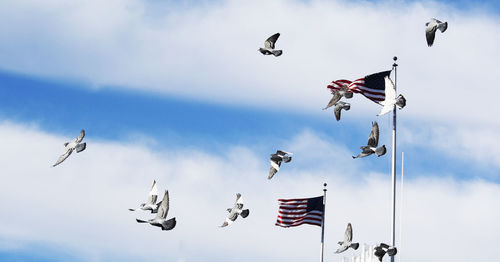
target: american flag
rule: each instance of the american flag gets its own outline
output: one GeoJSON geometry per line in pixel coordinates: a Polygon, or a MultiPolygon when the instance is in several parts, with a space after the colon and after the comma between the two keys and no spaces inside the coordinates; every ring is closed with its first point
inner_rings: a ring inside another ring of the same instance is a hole
{"type": "Polygon", "coordinates": [[[354,93],[360,93],[369,99],[377,103],[385,100],[385,83],[384,76],[390,76],[391,70],[369,75],[354,81],[344,80],[340,80],[332,81],[331,85],[326,86],[331,89],[332,93],[335,91],[340,89],[343,85],[347,85],[349,90],[350,90],[354,93]]]}
{"type": "Polygon", "coordinates": [[[275,225],[283,227],[290,227],[299,226],[303,224],[308,224],[320,226],[322,225],[324,210],[323,196],[318,197],[298,199],[279,199],[279,207],[277,220],[275,225]]]}

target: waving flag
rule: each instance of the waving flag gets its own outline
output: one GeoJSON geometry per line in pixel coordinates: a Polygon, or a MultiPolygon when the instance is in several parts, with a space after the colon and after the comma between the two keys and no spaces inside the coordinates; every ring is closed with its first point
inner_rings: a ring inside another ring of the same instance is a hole
{"type": "Polygon", "coordinates": [[[354,81],[344,80],[339,80],[333,81],[330,85],[326,86],[331,89],[332,93],[337,90],[341,89],[346,84],[349,90],[355,93],[360,93],[369,99],[377,103],[385,100],[385,83],[384,76],[390,76],[391,70],[369,75],[354,81]]]}
{"type": "Polygon", "coordinates": [[[318,197],[298,199],[279,199],[279,207],[277,220],[275,225],[283,227],[290,227],[299,226],[303,224],[308,224],[320,226],[322,225],[324,212],[324,207],[323,196],[318,197]]]}

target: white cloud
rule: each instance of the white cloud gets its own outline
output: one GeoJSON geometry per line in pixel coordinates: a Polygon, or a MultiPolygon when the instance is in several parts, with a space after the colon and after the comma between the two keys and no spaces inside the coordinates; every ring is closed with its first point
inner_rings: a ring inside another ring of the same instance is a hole
{"type": "MultiPolygon", "coordinates": [[[[87,151],[74,155],[55,169],[50,167],[60,153],[64,141],[70,138],[51,135],[30,127],[5,122],[0,125],[0,136],[5,142],[0,149],[1,180],[0,187],[0,239],[6,239],[11,245],[2,249],[16,248],[35,243],[73,252],[87,261],[100,261],[115,257],[156,261],[160,259],[179,261],[256,261],[274,261],[278,260],[301,261],[318,258],[320,228],[310,226],[288,229],[274,227],[278,198],[315,196],[321,194],[321,183],[328,182],[326,241],[326,260],[341,260],[333,254],[336,242],[342,237],[347,222],[353,223],[355,238],[359,241],[369,243],[389,240],[390,174],[363,173],[363,161],[340,161],[348,149],[330,142],[310,131],[299,134],[286,146],[296,157],[271,180],[267,180],[268,164],[267,155],[262,156],[245,147],[233,147],[223,154],[214,154],[195,149],[172,151],[168,150],[160,151],[137,144],[121,144],[94,140],[89,133],[87,151]],[[161,189],[167,188],[171,195],[170,217],[177,217],[178,224],[174,230],[167,232],[133,221],[137,217],[149,218],[147,213],[126,211],[142,201],[153,178],[157,179],[161,189]],[[236,192],[241,192],[251,212],[248,218],[239,220],[228,228],[218,228],[226,215],[225,208],[232,205],[236,192]],[[305,166],[303,158],[317,161],[305,166]]],[[[470,261],[472,257],[481,260],[493,258],[500,227],[497,223],[500,213],[491,208],[500,200],[500,190],[497,184],[482,181],[458,181],[451,178],[421,178],[405,181],[402,254],[407,261],[470,261]],[[482,239],[481,244],[469,249],[473,239],[482,239]]]]}

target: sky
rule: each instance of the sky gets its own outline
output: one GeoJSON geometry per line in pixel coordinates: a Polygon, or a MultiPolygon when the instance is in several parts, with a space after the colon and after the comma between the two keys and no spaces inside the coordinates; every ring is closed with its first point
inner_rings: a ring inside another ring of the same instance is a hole
{"type": "Polygon", "coordinates": [[[391,69],[397,55],[397,90],[407,98],[407,106],[397,112],[397,261],[451,261],[492,260],[500,232],[500,214],[494,207],[500,200],[500,156],[494,153],[500,144],[496,79],[500,72],[497,61],[500,56],[500,5],[498,1],[284,1],[155,1],[122,0],[98,1],[0,1],[0,168],[0,261],[8,261],[236,261],[301,261],[318,258],[321,228],[308,225],[286,229],[275,226],[279,198],[315,197],[322,194],[323,183],[328,183],[325,231],[325,261],[336,261],[359,254],[359,250],[333,254],[348,222],[353,223],[354,241],[369,244],[390,242],[392,115],[376,116],[381,107],[357,93],[350,101],[351,109],[342,113],[342,121],[336,121],[332,110],[321,110],[332,97],[326,86],[335,79],[356,79],[372,73],[391,69]],[[176,217],[177,225],[171,232],[134,221],[151,218],[150,213],[127,211],[145,201],[153,179],[157,181],[160,191],[170,190],[170,217],[176,217]],[[389,152],[381,157],[372,156],[353,160],[367,140],[373,120],[380,125],[380,144],[385,144],[389,152]],[[50,167],[64,151],[63,143],[75,138],[81,129],[86,129],[87,150],[71,156],[58,167],[50,167]],[[220,228],[237,193],[241,193],[251,214],[226,228],[220,228]],[[279,149],[294,152],[292,161],[284,165],[272,180],[268,180],[269,155],[279,149]],[[438,32],[432,48],[425,43],[425,24],[432,16],[450,25],[445,33],[438,32]],[[281,57],[263,56],[257,51],[267,37],[277,32],[282,33],[276,45],[284,51],[281,57]],[[401,179],[401,153],[404,152],[404,184],[401,179]]]}

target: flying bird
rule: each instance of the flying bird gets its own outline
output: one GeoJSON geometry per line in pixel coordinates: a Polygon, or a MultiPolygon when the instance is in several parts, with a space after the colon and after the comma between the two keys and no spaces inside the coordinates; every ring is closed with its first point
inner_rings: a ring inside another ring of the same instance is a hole
{"type": "Polygon", "coordinates": [[[365,157],[374,153],[379,157],[385,154],[386,150],[385,145],[381,145],[383,146],[377,148],[379,137],[379,128],[377,122],[372,122],[372,128],[368,141],[367,146],[361,146],[362,152],[355,157],[353,156],[351,157],[356,158],[360,158],[365,157]]]}
{"type": "Polygon", "coordinates": [[[337,243],[341,246],[335,251],[336,254],[341,253],[348,249],[348,248],[352,248],[355,250],[357,250],[359,246],[359,243],[352,243],[352,228],[351,223],[348,223],[344,236],[344,241],[340,241],[337,243]]]}
{"type": "Polygon", "coordinates": [[[406,104],[406,100],[403,95],[400,94],[397,98],[396,93],[395,86],[391,79],[387,76],[383,79],[385,79],[385,100],[379,103],[383,106],[383,107],[378,115],[378,116],[383,115],[393,110],[394,106],[396,106],[400,109],[402,109],[406,104]]]}
{"type": "Polygon", "coordinates": [[[246,218],[249,214],[249,209],[244,209],[243,211],[243,201],[242,197],[240,193],[237,193],[237,196],[236,201],[233,207],[234,208],[229,208],[226,210],[230,213],[224,222],[220,227],[225,227],[229,225],[237,219],[238,215],[241,215],[241,217],[246,218]]]}
{"type": "Polygon", "coordinates": [[[74,141],[64,143],[65,148],[65,152],[61,155],[57,161],[53,166],[54,167],[58,165],[64,161],[65,159],[69,157],[75,149],[77,153],[81,152],[86,149],[86,143],[81,143],[85,135],[85,130],[82,129],[79,136],[73,140],[74,141]]]}
{"type": "Polygon", "coordinates": [[[280,35],[280,33],[276,33],[268,38],[265,42],[264,45],[266,47],[262,48],[259,48],[259,51],[264,55],[270,55],[279,56],[284,52],[281,50],[275,50],[275,44],[280,35]]]}
{"type": "Polygon", "coordinates": [[[343,97],[347,97],[345,98],[349,99],[353,97],[353,92],[348,89],[348,85],[347,84],[343,84],[343,86],[338,90],[336,90],[332,92],[333,96],[326,107],[322,109],[325,110],[330,107],[337,104],[337,102],[343,97]]]}
{"type": "Polygon", "coordinates": [[[292,157],[290,156],[294,154],[285,151],[279,150],[277,150],[275,154],[271,154],[270,161],[271,165],[270,170],[268,177],[268,179],[270,179],[279,171],[281,163],[283,162],[287,163],[291,161],[292,157]]]}
{"type": "MultiPolygon", "coordinates": [[[[147,202],[145,203],[140,204],[139,208],[137,209],[145,210],[145,211],[150,210],[152,214],[153,213],[157,213],[159,207],[161,203],[162,202],[156,203],[158,196],[158,191],[156,183],[156,182],[154,179],[150,192],[149,191],[147,202]]],[[[131,211],[135,211],[136,209],[128,209],[131,211]]]]}
{"type": "Polygon", "coordinates": [[[334,113],[337,121],[339,121],[341,117],[341,110],[343,109],[347,111],[350,109],[350,105],[351,104],[340,101],[338,101],[334,108],[334,113]]]}
{"type": "Polygon", "coordinates": [[[377,260],[382,261],[383,257],[386,253],[391,257],[397,254],[397,249],[396,247],[392,247],[384,243],[381,243],[375,247],[374,250],[374,255],[379,259],[377,260]]]}
{"type": "Polygon", "coordinates": [[[443,34],[445,32],[448,26],[447,22],[444,22],[444,23],[434,18],[431,18],[430,22],[427,22],[426,25],[426,37],[427,43],[429,47],[432,46],[435,38],[435,34],[438,28],[443,34]]]}
{"type": "Polygon", "coordinates": [[[164,230],[170,230],[174,228],[176,224],[176,220],[175,217],[167,220],[166,217],[168,213],[169,209],[169,195],[168,191],[165,191],[165,193],[160,205],[158,209],[158,211],[155,218],[147,220],[135,219],[139,223],[148,223],[154,226],[161,227],[163,231],[164,230]]]}

